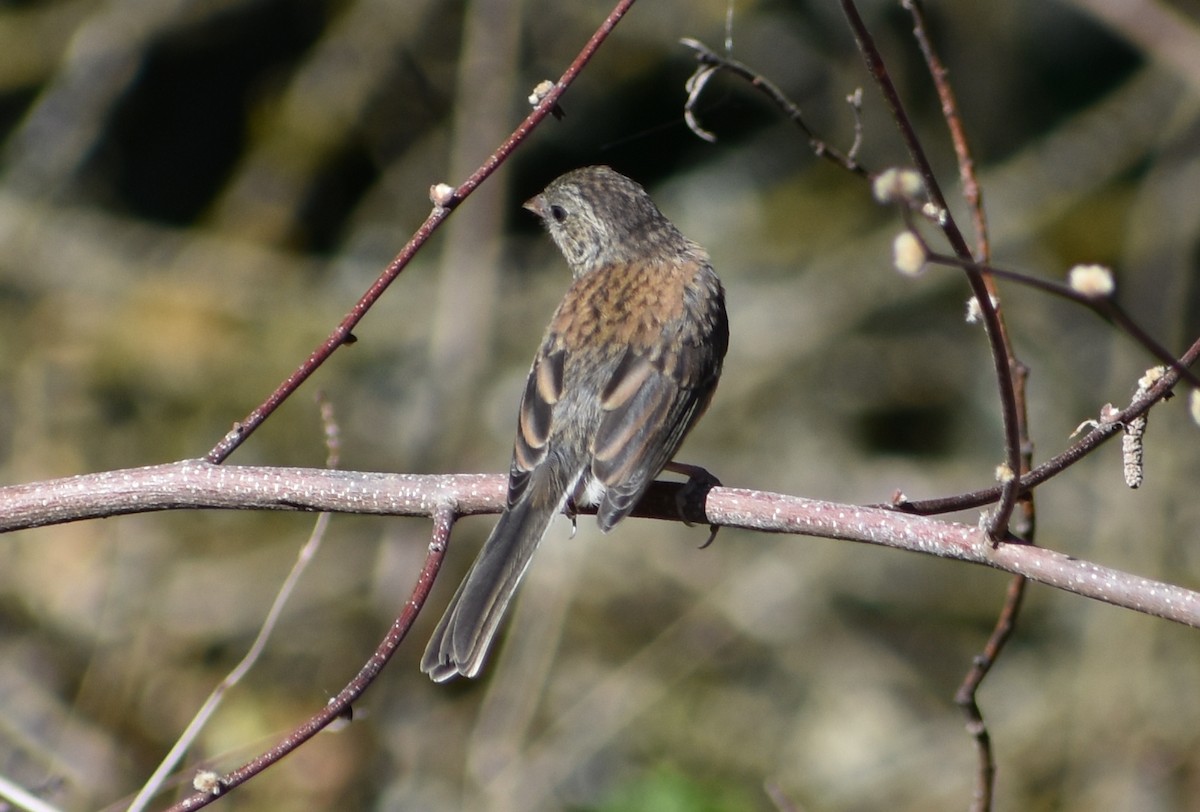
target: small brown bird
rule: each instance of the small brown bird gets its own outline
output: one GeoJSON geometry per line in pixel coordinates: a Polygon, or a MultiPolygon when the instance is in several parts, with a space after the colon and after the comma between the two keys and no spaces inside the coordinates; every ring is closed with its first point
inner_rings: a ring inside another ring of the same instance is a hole
{"type": "Polygon", "coordinates": [[[574,279],[551,321],[531,367],[519,411],[506,508],[439,623],[424,654],[421,669],[439,683],[459,675],[473,677],[479,674],[504,612],[554,515],[568,506],[596,505],[598,526],[606,532],[631,511],[707,407],[717,384],[729,340],[723,290],[705,249],[688,239],[661,213],[641,186],[606,166],[580,168],[562,175],[524,205],[541,219],[568,262],[574,279]]]}

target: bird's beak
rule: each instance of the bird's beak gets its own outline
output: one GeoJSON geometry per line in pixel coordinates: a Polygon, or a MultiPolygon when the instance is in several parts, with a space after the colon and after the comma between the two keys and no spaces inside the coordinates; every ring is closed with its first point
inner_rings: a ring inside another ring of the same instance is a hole
{"type": "Polygon", "coordinates": [[[544,218],[546,210],[542,196],[540,194],[531,198],[523,203],[522,207],[536,215],[540,218],[544,218]]]}

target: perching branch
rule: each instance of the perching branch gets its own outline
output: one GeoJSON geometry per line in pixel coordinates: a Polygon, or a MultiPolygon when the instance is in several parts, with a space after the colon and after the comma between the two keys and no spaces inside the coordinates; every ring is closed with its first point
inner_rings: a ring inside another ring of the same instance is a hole
{"type": "MultiPolygon", "coordinates": [[[[448,509],[458,516],[500,512],[505,504],[505,478],[500,475],[428,475],[361,473],[312,469],[217,466],[199,459],[169,464],[0,488],[0,504],[5,506],[0,532],[96,517],[172,509],[261,509],[346,512],[377,515],[430,517],[448,509]]],[[[1200,593],[1117,571],[1064,554],[1020,544],[991,545],[976,526],[945,522],[893,509],[826,502],[761,491],[716,487],[708,491],[703,505],[686,504],[682,518],[693,523],[869,543],[974,563],[1026,576],[1049,586],[1200,628],[1200,593]]],[[[650,490],[632,516],[673,521],[681,519],[676,496],[687,485],[658,482],[650,490]]]]}

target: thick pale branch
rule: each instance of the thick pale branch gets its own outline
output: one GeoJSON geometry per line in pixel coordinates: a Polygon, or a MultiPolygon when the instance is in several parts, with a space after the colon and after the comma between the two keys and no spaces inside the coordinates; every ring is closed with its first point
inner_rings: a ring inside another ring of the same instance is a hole
{"type": "Polygon", "coordinates": [[[230,509],[323,511],[377,515],[431,516],[441,507],[450,507],[459,515],[495,512],[503,505],[504,484],[501,477],[485,475],[408,475],[274,467],[222,466],[199,460],[186,460],[174,463],[105,472],[0,488],[0,533],[60,523],[125,514],[184,509],[230,509]]]}
{"type": "MultiPolygon", "coordinates": [[[[501,475],[425,475],[364,473],[313,469],[225,466],[190,460],[169,464],[116,471],[0,488],[0,532],[99,517],[172,509],[270,509],[341,512],[384,515],[427,516],[448,509],[459,515],[500,512],[505,502],[505,478],[501,475]]],[[[1054,551],[1007,542],[994,547],[977,527],[883,509],[819,501],[760,491],[715,487],[707,492],[703,505],[688,504],[682,518],[701,524],[865,542],[982,564],[1087,597],[1200,628],[1200,593],[1100,566],[1054,551]]],[[[633,515],[674,521],[680,518],[676,494],[691,495],[685,484],[656,483],[633,515]]]]}

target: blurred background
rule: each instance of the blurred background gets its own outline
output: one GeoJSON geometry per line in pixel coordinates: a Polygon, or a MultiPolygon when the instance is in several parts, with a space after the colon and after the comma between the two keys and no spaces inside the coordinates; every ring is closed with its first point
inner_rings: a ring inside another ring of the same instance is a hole
{"type": "MultiPolygon", "coordinates": [[[[558,76],[610,9],[608,2],[376,0],[9,0],[0,10],[0,483],[16,483],[202,456],[321,341],[427,214],[432,182],[460,183],[526,114],[533,85],[558,76]]],[[[732,345],[716,400],[680,455],[734,485],[857,503],[949,494],[986,485],[1002,455],[995,385],[981,329],[963,322],[967,285],[946,269],[904,280],[889,267],[897,214],[873,203],[865,183],[814,158],[799,131],[735,78],[712,81],[698,113],[718,141],[703,143],[683,125],[684,83],[694,66],[680,36],[723,47],[727,4],[717,0],[642,0],[563,99],[566,118],[548,121],[443,227],[329,364],[229,460],[236,464],[321,466],[325,453],[314,392],[323,390],[338,413],[346,469],[415,472],[506,471],[522,382],[543,327],[569,280],[563,261],[519,204],[566,168],[605,162],[643,182],[669,217],[710,251],[728,290],[732,345]]],[[[589,519],[553,528],[526,583],[501,651],[480,680],[436,687],[417,670],[425,638],[494,519],[463,520],[425,617],[343,732],[323,735],[221,803],[231,809],[771,810],[770,785],[803,810],[961,810],[969,804],[976,758],[952,694],[992,627],[1008,577],[981,568],[845,543],[727,531],[702,552],[705,529],[631,519],[603,538],[589,519]]],[[[1200,4],[960,0],[927,10],[979,162],[997,262],[1059,280],[1075,262],[1111,263],[1122,304],[1166,346],[1182,350],[1200,331],[1200,4]]],[[[300,514],[185,513],[134,516],[18,533],[0,538],[0,772],[66,810],[123,808],[216,682],[242,656],[314,519],[300,514]]],[[[1200,810],[1200,640],[1195,631],[1034,586],[1014,640],[980,695],[998,758],[998,810],[1200,810]]],[[[209,724],[180,779],[185,788],[197,763],[225,771],[271,745],[352,677],[408,596],[427,548],[429,521],[339,516],[257,668],[209,724]]],[[[1039,544],[1146,576],[1200,588],[1200,436],[1177,398],[1150,418],[1145,486],[1127,491],[1113,443],[1037,491],[1039,544]]],[[[849,146],[855,124],[844,97],[864,87],[862,162],[876,171],[906,158],[834,0],[735,2],[732,53],[779,83],[832,145],[849,146]]],[[[1030,413],[1037,460],[1053,456],[1106,401],[1125,405],[1150,358],[1090,313],[1005,284],[1002,299],[1020,357],[1030,366],[1030,413]]],[[[861,6],[953,199],[958,177],[938,110],[899,3],[865,0],[861,6]]]]}

